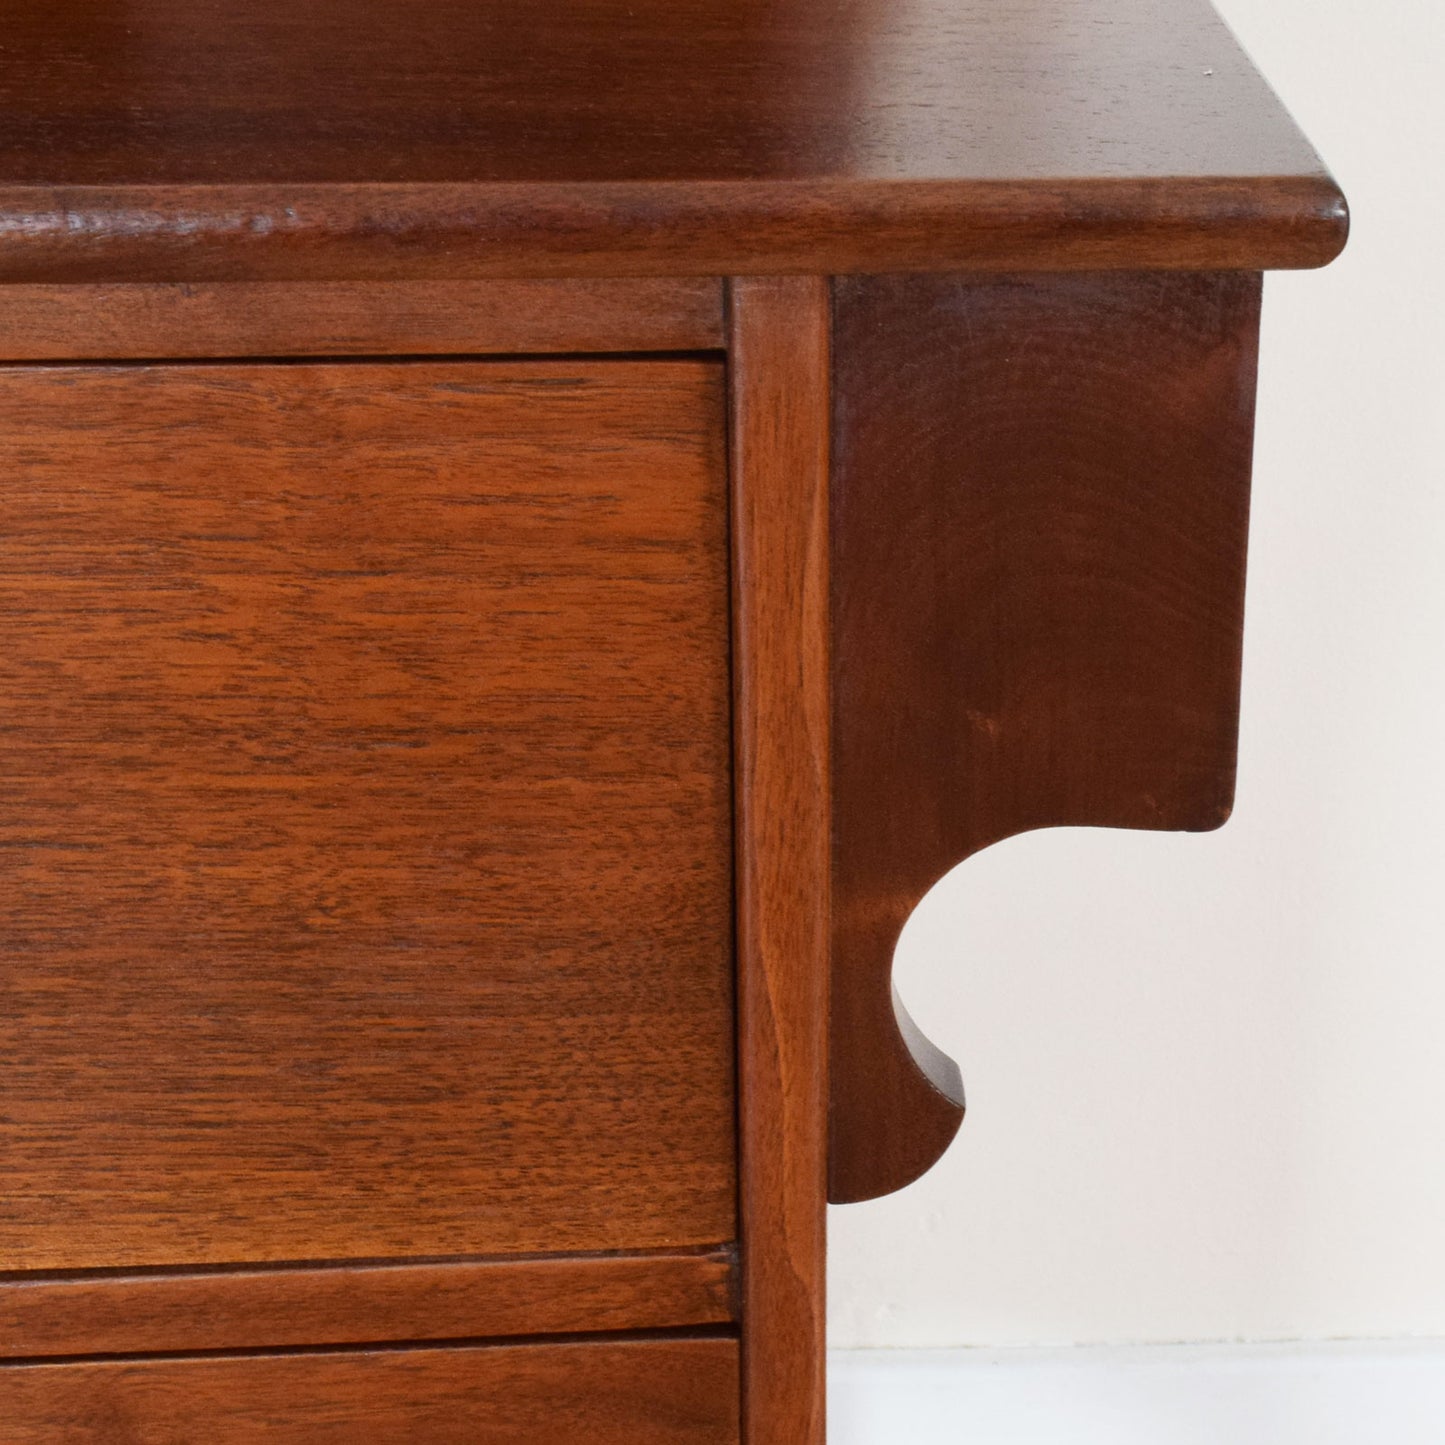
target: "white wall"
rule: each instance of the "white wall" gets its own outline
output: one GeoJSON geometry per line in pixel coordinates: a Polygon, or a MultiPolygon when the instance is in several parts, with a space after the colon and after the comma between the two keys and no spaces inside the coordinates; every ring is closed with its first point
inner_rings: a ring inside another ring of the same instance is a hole
{"type": "Polygon", "coordinates": [[[1445,1346],[1441,1345],[1363,1344],[1156,1346],[1129,1349],[848,1351],[834,1353],[829,1368],[829,1445],[1071,1445],[1440,1445],[1445,1414],[1445,1346]]]}
{"type": "Polygon", "coordinates": [[[1063,831],[1014,839],[943,880],[915,916],[900,952],[900,985],[919,1023],[963,1063],[971,1114],[950,1156],[926,1179],[892,1199],[831,1211],[831,1339],[839,1346],[1445,1336],[1445,559],[1445,7],[1436,0],[1222,0],[1221,9],[1330,163],[1352,201],[1355,233],[1343,258],[1325,272],[1271,277],[1266,293],[1238,808],[1224,831],[1203,837],[1063,831]]]}

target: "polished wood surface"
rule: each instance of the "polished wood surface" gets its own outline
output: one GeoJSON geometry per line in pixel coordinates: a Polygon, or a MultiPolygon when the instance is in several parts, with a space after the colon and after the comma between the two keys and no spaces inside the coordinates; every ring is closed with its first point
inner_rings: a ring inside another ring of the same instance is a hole
{"type": "Polygon", "coordinates": [[[484,1445],[739,1445],[737,1345],[731,1338],[677,1338],[538,1344],[0,1366],[0,1428],[9,1445],[257,1445],[484,1445]]]}
{"type": "Polygon", "coordinates": [[[723,346],[723,287],[719,279],[616,278],[595,280],[353,283],[247,283],[0,287],[0,361],[118,358],[203,358],[433,354],[662,352],[719,349],[723,346]]]}
{"type": "Polygon", "coordinates": [[[1260,270],[1324,264],[1345,244],[1349,214],[1333,179],[1205,0],[12,0],[0,37],[0,1445],[343,1445],[825,1445],[825,1202],[872,1198],[916,1179],[959,1129],[963,1086],[891,990],[893,948],[911,910],[946,869],[1013,832],[1061,824],[1207,829],[1227,816],[1232,789],[1260,270]]]}
{"type": "Polygon", "coordinates": [[[739,1012],[740,1193],[742,1206],[743,1376],[744,1433],[749,1445],[822,1445],[824,1437],[824,1344],[829,858],[828,735],[828,560],[829,330],[827,285],[817,278],[735,280],[731,289],[734,624],[739,1012]]]}
{"type": "Polygon", "coordinates": [[[728,602],[722,365],[679,361],[35,367],[0,370],[0,496],[0,778],[0,1095],[0,1268],[21,1270],[693,1247],[736,1237],[728,602]]]}
{"type": "Polygon", "coordinates": [[[1205,0],[672,0],[522,0],[499,6],[464,0],[317,0],[15,0],[7,9],[0,86],[0,280],[19,281],[771,273],[1036,266],[1272,267],[1323,263],[1344,241],[1344,202],[1308,145],[1205,0]]]}
{"type": "Polygon", "coordinates": [[[835,403],[833,512],[834,814],[831,1197],[841,1203],[895,1190],[931,1165],[957,1129],[963,1106],[955,1069],[916,1033],[890,993],[892,954],[902,925],[928,888],[952,865],[1011,834],[1057,825],[1206,830],[1228,818],[1233,790],[1260,279],[1256,275],[844,279],[835,290],[835,403]]]}
{"type": "Polygon", "coordinates": [[[0,1277],[0,1358],[277,1348],[295,1346],[643,1330],[721,1324],[736,1319],[734,1256],[729,1251],[435,1261],[424,1263],[195,1271],[108,1272],[81,1276],[20,1274],[0,1277]]]}

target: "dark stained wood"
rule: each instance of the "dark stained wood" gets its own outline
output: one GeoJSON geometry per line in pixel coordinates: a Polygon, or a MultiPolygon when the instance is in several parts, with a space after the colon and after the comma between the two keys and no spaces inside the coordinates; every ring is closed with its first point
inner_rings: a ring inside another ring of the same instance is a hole
{"type": "Polygon", "coordinates": [[[962,1084],[891,991],[892,950],[911,909],[946,868],[1013,832],[1061,824],[1207,829],[1227,816],[1232,790],[1260,269],[1323,264],[1346,242],[1343,195],[1205,0],[11,0],[0,38],[0,1445],[447,1445],[824,1445],[825,1203],[885,1194],[927,1169],[960,1127],[962,1084]]]}
{"type": "Polygon", "coordinates": [[[728,603],[722,364],[681,360],[8,368],[0,372],[0,957],[0,1264],[9,1271],[707,1247],[736,1237],[728,603]]]}
{"type": "Polygon", "coordinates": [[[11,1357],[279,1348],[289,1346],[655,1329],[718,1324],[735,1319],[732,1254],[699,1252],[687,1254],[608,1255],[202,1272],[0,1277],[0,1356],[11,1357]]]}
{"type": "Polygon", "coordinates": [[[841,1203],[895,1190],[926,1169],[949,1143],[963,1114],[956,1070],[896,1012],[889,979],[898,931],[927,889],[952,865],[1011,834],[1059,824],[1203,831],[1228,818],[1233,787],[1260,278],[1228,274],[840,280],[835,290],[835,461],[832,499],[834,864],[830,1196],[841,1203]]]}
{"type": "Polygon", "coordinates": [[[1343,249],[1348,227],[1346,207],[1334,182],[1323,176],[1231,180],[1067,179],[1045,183],[986,180],[709,182],[688,186],[647,183],[459,186],[149,188],[144,192],[68,189],[65,203],[44,211],[31,191],[0,187],[0,283],[52,283],[689,275],[769,273],[842,274],[878,271],[1301,268],[1324,265],[1343,249]]]}
{"type": "Polygon", "coordinates": [[[6,1445],[230,1445],[356,1445],[668,1445],[738,1445],[737,1343],[729,1338],[685,1338],[519,1345],[0,1366],[0,1416],[6,1445]]]}
{"type": "Polygon", "coordinates": [[[744,1436],[749,1445],[822,1445],[824,1434],[824,1337],[829,870],[828,731],[828,312],[826,283],[817,278],[735,280],[731,289],[731,318],[739,1053],[744,1436]]]}
{"type": "Polygon", "coordinates": [[[355,283],[229,283],[192,285],[0,286],[0,360],[248,356],[687,351],[722,347],[722,283],[716,279],[622,278],[601,280],[355,283]]]}
{"type": "Polygon", "coordinates": [[[503,6],[448,0],[398,9],[393,0],[131,0],[11,0],[0,81],[0,279],[14,282],[823,272],[990,267],[1265,267],[1321,264],[1343,244],[1346,216],[1338,188],[1205,0],[780,0],[776,3],[516,0],[503,6]]]}

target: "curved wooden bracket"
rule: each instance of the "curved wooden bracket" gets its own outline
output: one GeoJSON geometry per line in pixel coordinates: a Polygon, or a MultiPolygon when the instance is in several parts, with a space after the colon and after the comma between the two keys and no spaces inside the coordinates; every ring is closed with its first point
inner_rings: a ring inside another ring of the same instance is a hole
{"type": "Polygon", "coordinates": [[[861,1201],[904,1186],[934,1163],[960,1126],[964,1105],[956,1068],[913,1027],[891,989],[892,957],[901,928],[923,895],[948,868],[1004,837],[1056,824],[1205,831],[1228,818],[1233,792],[1260,277],[1244,273],[1105,273],[1082,275],[851,278],[835,282],[832,525],[833,968],[830,1025],[830,1199],[861,1201]]]}

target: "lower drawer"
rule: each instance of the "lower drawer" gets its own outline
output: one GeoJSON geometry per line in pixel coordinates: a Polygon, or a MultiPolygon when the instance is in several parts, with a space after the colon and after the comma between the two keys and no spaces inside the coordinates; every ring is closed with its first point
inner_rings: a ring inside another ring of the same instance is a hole
{"type": "Polygon", "coordinates": [[[279,1445],[565,1445],[737,1445],[739,1437],[738,1344],[733,1338],[691,1338],[395,1349],[0,1366],[0,1418],[5,1445],[241,1445],[261,1440],[279,1445]]]}

